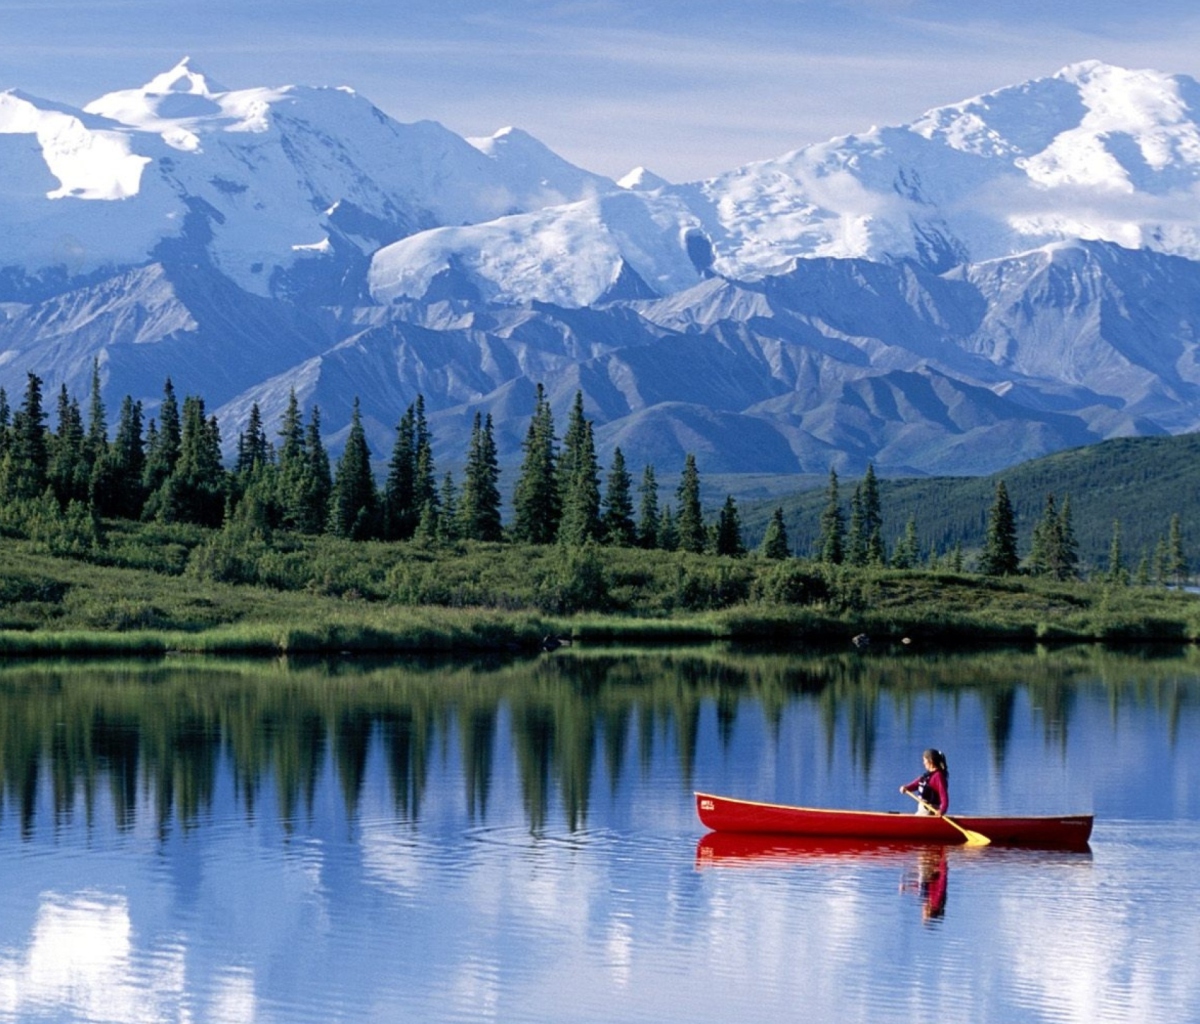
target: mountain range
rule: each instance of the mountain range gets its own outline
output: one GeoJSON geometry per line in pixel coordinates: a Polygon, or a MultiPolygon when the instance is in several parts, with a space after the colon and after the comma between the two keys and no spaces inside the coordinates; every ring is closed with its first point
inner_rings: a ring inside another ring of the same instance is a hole
{"type": "Polygon", "coordinates": [[[1082,62],[1045,77],[923,113],[910,124],[843,136],[699,182],[673,184],[640,167],[617,182],[574,166],[518,128],[468,140],[433,122],[399,123],[349,88],[223,88],[186,59],[141,87],[107,94],[79,109],[10,89],[0,98],[0,385],[17,405],[29,371],[85,397],[96,360],[110,412],[130,393],[153,415],[168,375],[180,394],[201,394],[232,450],[255,402],[272,426],[294,390],[305,408],[317,403],[332,447],[344,437],[357,396],[374,456],[386,459],[402,411],[423,394],[440,464],[460,462],[475,411],[492,413],[502,462],[517,461],[539,382],[544,382],[559,426],[579,389],[604,462],[619,445],[629,463],[674,472],[691,451],[704,472],[743,473],[859,472],[870,462],[884,475],[986,474],[1043,454],[1118,436],[1176,434],[1200,429],[1200,84],[1188,77],[1082,62]]]}

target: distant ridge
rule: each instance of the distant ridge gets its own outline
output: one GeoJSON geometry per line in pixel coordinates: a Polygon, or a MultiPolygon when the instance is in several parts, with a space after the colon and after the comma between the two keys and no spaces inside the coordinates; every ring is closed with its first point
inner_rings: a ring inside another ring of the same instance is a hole
{"type": "MultiPolygon", "coordinates": [[[[1054,494],[1058,505],[1068,496],[1081,559],[1089,569],[1107,568],[1114,520],[1120,520],[1125,565],[1132,573],[1144,553],[1152,556],[1157,541],[1167,536],[1172,514],[1179,514],[1185,551],[1194,572],[1200,571],[1200,525],[1193,514],[1200,491],[1200,433],[1173,437],[1121,438],[1073,449],[1017,464],[991,476],[881,479],[879,483],[888,549],[902,534],[909,517],[915,518],[924,553],[934,546],[944,554],[960,542],[965,553],[980,549],[984,540],[987,512],[993,502],[997,481],[1003,480],[1016,514],[1021,556],[1028,553],[1031,531],[1044,510],[1047,494],[1054,494]]],[[[790,538],[802,553],[819,534],[818,520],[827,500],[827,480],[809,489],[780,498],[745,502],[742,507],[748,538],[756,544],[774,508],[783,506],[790,538]]],[[[857,479],[849,477],[839,480],[839,491],[847,508],[857,479]]]]}

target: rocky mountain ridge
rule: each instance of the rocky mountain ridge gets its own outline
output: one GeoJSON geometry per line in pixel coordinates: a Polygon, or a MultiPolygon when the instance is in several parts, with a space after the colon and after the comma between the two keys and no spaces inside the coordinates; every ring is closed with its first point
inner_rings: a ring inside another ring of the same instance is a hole
{"type": "Polygon", "coordinates": [[[871,460],[883,474],[985,473],[1062,448],[1115,436],[1200,430],[1200,220],[1193,211],[1200,182],[1200,86],[1190,79],[1084,63],[1045,78],[929,112],[907,126],[842,137],[702,182],[672,186],[642,167],[617,183],[574,167],[516,128],[468,141],[431,122],[402,125],[350,90],[297,87],[228,91],[186,61],[140,88],[109,94],[78,110],[16,92],[0,93],[0,153],[9,172],[0,184],[0,384],[16,405],[29,370],[82,396],[96,358],[110,410],[129,392],[152,413],[168,374],[179,392],[203,395],[231,449],[255,401],[272,424],[294,388],[305,406],[317,403],[335,448],[359,396],[374,454],[385,459],[403,408],[423,393],[442,462],[459,461],[475,409],[493,412],[502,460],[518,460],[536,383],[545,382],[559,423],[580,388],[604,458],[619,444],[629,462],[673,471],[691,451],[710,472],[858,472],[871,460]]]}

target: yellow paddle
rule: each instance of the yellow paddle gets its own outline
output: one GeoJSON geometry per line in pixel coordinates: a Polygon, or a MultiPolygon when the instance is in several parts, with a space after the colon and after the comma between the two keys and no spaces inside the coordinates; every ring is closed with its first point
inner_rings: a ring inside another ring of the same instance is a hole
{"type": "MultiPolygon", "coordinates": [[[[991,839],[980,833],[967,829],[946,815],[940,815],[942,819],[964,835],[967,846],[975,846],[990,845],[991,839]]],[[[936,810],[919,796],[910,790],[904,791],[920,804],[936,815],[936,810]]]]}

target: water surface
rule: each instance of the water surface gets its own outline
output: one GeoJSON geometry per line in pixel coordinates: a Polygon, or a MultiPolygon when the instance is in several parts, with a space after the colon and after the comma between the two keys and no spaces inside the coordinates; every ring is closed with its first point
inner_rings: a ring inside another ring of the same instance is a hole
{"type": "Polygon", "coordinates": [[[1191,651],[1115,654],[1097,649],[942,657],[745,655],[719,650],[563,652],[504,663],[253,663],[174,659],[161,662],[0,666],[0,872],[0,1021],[780,1021],[1194,1021],[1200,1018],[1200,871],[1199,661],[1191,651]],[[897,786],[916,774],[926,745],[948,751],[954,809],[982,813],[1096,812],[1092,847],[1085,853],[765,841],[732,844],[706,835],[694,814],[693,789],[789,803],[907,810],[897,786]]]}

